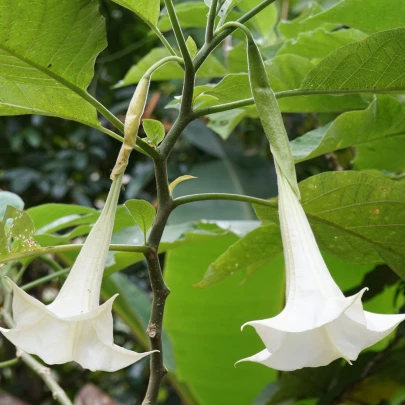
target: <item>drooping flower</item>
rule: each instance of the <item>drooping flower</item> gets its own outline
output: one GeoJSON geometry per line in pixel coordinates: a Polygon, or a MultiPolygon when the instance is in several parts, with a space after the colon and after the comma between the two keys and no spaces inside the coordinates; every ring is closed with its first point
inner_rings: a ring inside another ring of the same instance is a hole
{"type": "Polygon", "coordinates": [[[136,353],[113,344],[113,329],[112,306],[117,295],[111,298],[101,306],[99,305],[101,284],[113,228],[115,214],[123,176],[121,173],[114,178],[104,209],[88,236],[70,272],[57,297],[51,304],[46,306],[10,281],[13,292],[13,301],[12,305],[15,327],[9,330],[1,329],[2,333],[16,346],[24,351],[38,356],[47,364],[59,364],[73,361],[90,370],[116,371],[138,361],[152,352],[136,353]]]}
{"type": "Polygon", "coordinates": [[[286,270],[286,306],[280,314],[273,318],[248,322],[242,326],[253,326],[267,348],[260,352],[241,361],[256,362],[278,370],[289,371],[307,367],[324,366],[339,358],[344,358],[349,362],[356,359],[362,350],[374,344],[390,334],[397,325],[405,319],[405,315],[384,315],[372,313],[363,310],[361,298],[367,287],[352,297],[345,297],[331,276],[323,259],[305,213],[295,193],[281,172],[277,169],[278,175],[279,201],[279,215],[286,270]]]}

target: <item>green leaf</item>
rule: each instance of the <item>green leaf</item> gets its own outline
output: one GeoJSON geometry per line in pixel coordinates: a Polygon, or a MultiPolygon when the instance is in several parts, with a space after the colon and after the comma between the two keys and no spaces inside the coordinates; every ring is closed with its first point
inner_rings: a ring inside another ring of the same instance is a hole
{"type": "Polygon", "coordinates": [[[404,26],[405,4],[402,0],[392,0],[388,1],[374,0],[342,0],[333,7],[321,13],[315,15],[303,23],[319,24],[319,22],[325,22],[346,25],[353,28],[356,28],[369,33],[380,31],[387,30],[404,26]]]}
{"type": "Polygon", "coordinates": [[[147,136],[147,140],[151,145],[155,147],[159,145],[160,142],[164,139],[165,135],[165,129],[162,123],[159,121],[151,119],[144,119],[143,122],[143,127],[147,136]]]}
{"type": "Polygon", "coordinates": [[[226,236],[214,240],[182,247],[172,251],[167,255],[164,272],[166,281],[172,292],[166,306],[164,324],[173,346],[178,378],[187,383],[200,405],[226,404],[239,405],[251,404],[259,392],[276,377],[276,371],[248,363],[233,368],[236,361],[262,349],[262,343],[252,330],[240,331],[241,325],[248,320],[268,318],[280,312],[284,299],[284,277],[281,262],[258,269],[243,285],[243,274],[239,273],[211,289],[196,289],[192,286],[201,279],[209,264],[235,241],[235,237],[226,236]],[[212,381],[220,381],[221,389],[216,385],[212,381]]]}
{"type": "MultiPolygon", "coordinates": [[[[258,221],[219,221],[191,222],[192,221],[173,225],[166,226],[159,249],[160,254],[179,247],[213,239],[217,239],[229,234],[238,235],[244,235],[246,230],[250,230],[259,225],[258,221]]],[[[107,262],[105,273],[105,277],[113,273],[140,261],[144,260],[144,255],[140,253],[116,252],[107,262]]],[[[129,227],[113,235],[112,243],[138,244],[143,242],[143,235],[139,229],[134,227],[129,227]]]]}
{"type": "Polygon", "coordinates": [[[342,114],[331,123],[323,127],[309,132],[290,143],[295,162],[301,162],[337,150],[357,145],[358,151],[355,160],[356,166],[362,169],[371,168],[384,169],[392,171],[400,171],[404,166],[403,151],[405,147],[405,107],[397,100],[389,96],[378,95],[366,110],[347,112],[342,114]]]}
{"type": "Polygon", "coordinates": [[[242,109],[233,109],[233,110],[212,114],[208,116],[209,121],[207,127],[211,129],[219,135],[220,135],[222,139],[226,140],[236,127],[247,115],[246,110],[242,109]]]}
{"type": "MultiPolygon", "coordinates": [[[[300,183],[300,187],[303,206],[310,222],[320,248],[350,263],[365,264],[386,262],[401,278],[405,278],[405,270],[403,266],[405,259],[405,248],[403,242],[405,235],[405,185],[383,177],[376,177],[364,172],[347,171],[349,172],[330,172],[314,176],[300,183]]],[[[277,208],[272,208],[255,205],[257,216],[262,220],[278,221],[277,208]]]]}
{"type": "MultiPolygon", "coordinates": [[[[252,28],[258,32],[262,38],[261,39],[262,42],[271,39],[275,39],[274,27],[278,19],[277,10],[275,4],[271,4],[255,16],[248,22],[248,26],[252,28]]],[[[253,8],[260,4],[262,0],[241,0],[238,5],[238,8],[244,13],[249,12],[253,8]]]]}
{"type": "MultiPolygon", "coordinates": [[[[156,48],[151,51],[127,72],[123,80],[118,83],[116,87],[139,83],[139,81],[150,66],[164,58],[170,55],[166,48],[156,48]]],[[[215,57],[210,55],[197,73],[197,77],[205,78],[218,77],[224,76],[226,74],[226,70],[220,62],[215,57]]],[[[176,79],[183,79],[184,72],[176,63],[168,63],[155,72],[152,77],[152,80],[157,81],[176,79]]]]}
{"type": "Polygon", "coordinates": [[[268,262],[282,252],[282,245],[280,235],[280,230],[278,226],[274,224],[268,224],[253,230],[231,246],[218,258],[209,266],[203,278],[197,285],[197,287],[209,287],[221,281],[239,271],[244,270],[251,270],[268,262]]]}
{"type": "MultiPolygon", "coordinates": [[[[182,28],[202,28],[206,26],[207,15],[208,11],[207,6],[202,2],[184,2],[175,6],[176,15],[182,28]]],[[[158,28],[163,32],[172,30],[171,23],[168,14],[163,14],[158,24],[158,28]]]]}
{"type": "MultiPolygon", "coordinates": [[[[323,7],[316,2],[311,2],[307,8],[303,10],[301,14],[296,18],[292,20],[287,21],[281,20],[277,28],[282,35],[287,38],[293,38],[297,37],[300,33],[314,30],[320,27],[320,23],[317,21],[312,21],[310,18],[311,16],[316,15],[323,11],[323,7]]],[[[331,30],[340,24],[334,23],[332,24],[323,24],[322,27],[327,30],[331,30]]]]}
{"type": "Polygon", "coordinates": [[[187,39],[186,44],[188,50],[192,59],[193,58],[196,56],[198,50],[197,46],[195,42],[191,36],[190,35],[187,39]]]}
{"type": "Polygon", "coordinates": [[[95,108],[82,98],[88,86],[93,76],[95,57],[106,47],[105,24],[98,10],[98,3],[94,1],[75,2],[54,0],[34,2],[28,7],[25,0],[16,0],[11,3],[6,0],[0,0],[0,8],[2,12],[2,21],[0,25],[0,86],[1,90],[0,115],[38,114],[61,117],[67,119],[74,120],[100,129],[95,108]],[[63,15],[63,24],[60,20],[63,15]]]}
{"type": "Polygon", "coordinates": [[[136,200],[135,199],[126,201],[124,205],[139,227],[144,234],[146,239],[146,234],[151,227],[153,223],[155,218],[156,212],[155,208],[148,202],[144,200],[136,200]]]}
{"type": "Polygon", "coordinates": [[[309,59],[321,59],[325,57],[333,51],[339,48],[362,39],[366,37],[366,34],[354,29],[344,29],[330,32],[321,27],[312,31],[300,33],[297,38],[286,41],[281,47],[277,53],[278,55],[287,54],[293,54],[308,58],[309,59]]]}
{"type": "Polygon", "coordinates": [[[24,208],[24,203],[22,199],[17,195],[13,193],[6,191],[0,191],[0,219],[1,221],[6,211],[8,205],[9,205],[21,210],[24,208]]]}
{"type": "Polygon", "coordinates": [[[159,17],[160,11],[160,0],[112,0],[116,3],[132,11],[140,17],[149,25],[156,26],[159,17]]]}
{"type": "Polygon", "coordinates": [[[403,45],[405,38],[405,27],[382,32],[370,36],[365,39],[346,46],[335,51],[319,63],[306,77],[300,87],[301,89],[320,90],[339,90],[346,89],[351,90],[380,89],[401,90],[405,89],[405,75],[403,74],[405,53],[403,45]]]}
{"type": "MultiPolygon", "coordinates": [[[[366,108],[369,104],[358,95],[342,95],[338,96],[328,95],[311,95],[310,97],[304,96],[298,96],[278,99],[279,106],[282,112],[311,112],[342,111],[356,109],[366,108]]],[[[298,89],[305,76],[317,65],[307,59],[296,55],[289,55],[280,55],[265,63],[270,82],[275,92],[298,89]]],[[[196,97],[195,103],[200,103],[199,108],[238,101],[252,97],[249,82],[248,75],[244,73],[226,75],[218,84],[203,92],[196,97]],[[216,97],[208,100],[203,99],[207,96],[216,97]]]]}
{"type": "Polygon", "coordinates": [[[8,205],[5,212],[2,223],[0,223],[1,230],[0,231],[0,256],[7,257],[17,253],[29,252],[35,250],[39,247],[31,236],[35,231],[34,225],[31,218],[27,213],[12,206],[8,205]]]}

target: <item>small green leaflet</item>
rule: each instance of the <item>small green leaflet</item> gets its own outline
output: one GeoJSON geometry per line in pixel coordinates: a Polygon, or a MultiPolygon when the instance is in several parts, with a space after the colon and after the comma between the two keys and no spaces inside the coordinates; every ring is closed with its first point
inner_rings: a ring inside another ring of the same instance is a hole
{"type": "Polygon", "coordinates": [[[160,0],[112,0],[116,3],[132,11],[145,21],[149,25],[156,26],[159,18],[160,10],[160,0]]]}
{"type": "Polygon", "coordinates": [[[165,129],[162,123],[159,121],[151,119],[144,119],[143,122],[143,127],[147,136],[147,142],[151,144],[152,146],[157,147],[162,140],[164,139],[165,133],[165,129]]]}
{"type": "Polygon", "coordinates": [[[369,90],[380,89],[401,90],[405,89],[405,77],[403,73],[405,68],[405,28],[399,28],[387,31],[379,32],[362,40],[338,49],[324,59],[306,76],[301,85],[300,89],[317,90],[369,90]]]}
{"type": "Polygon", "coordinates": [[[197,52],[198,51],[197,46],[195,42],[191,36],[190,35],[187,39],[186,44],[188,50],[190,54],[191,58],[193,58],[196,56],[197,52]]]}
{"type": "Polygon", "coordinates": [[[151,227],[154,221],[156,213],[155,208],[148,202],[144,200],[136,200],[134,199],[126,201],[124,205],[139,227],[144,234],[145,242],[146,244],[146,235],[148,231],[151,227]]]}
{"type": "Polygon", "coordinates": [[[169,188],[170,194],[173,195],[173,191],[174,189],[178,184],[188,180],[195,179],[197,178],[195,176],[185,175],[184,175],[179,177],[172,182],[170,183],[169,188]]]}

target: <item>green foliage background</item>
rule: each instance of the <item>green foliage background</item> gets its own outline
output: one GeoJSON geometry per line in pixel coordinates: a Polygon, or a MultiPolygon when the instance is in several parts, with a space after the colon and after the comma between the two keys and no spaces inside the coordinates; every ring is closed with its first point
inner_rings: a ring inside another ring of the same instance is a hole
{"type": "MultiPolygon", "coordinates": [[[[403,304],[405,198],[403,176],[405,170],[404,51],[398,48],[405,42],[404,2],[393,0],[388,8],[382,0],[363,1],[335,0],[289,0],[288,21],[278,21],[287,1],[271,6],[248,24],[261,46],[271,84],[276,92],[319,90],[319,95],[279,98],[296,165],[304,205],[331,272],[344,292],[350,294],[365,286],[371,289],[365,296],[365,309],[381,313],[400,312],[403,304]],[[374,69],[368,76],[343,63],[351,54],[361,55],[363,65],[374,69]],[[388,45],[380,51],[395,56],[390,66],[376,64],[372,56],[379,52],[382,38],[388,45]],[[325,89],[332,93],[346,88],[363,90],[361,94],[321,94],[325,89]],[[350,80],[339,81],[347,68],[355,70],[350,80]],[[373,94],[376,88],[397,91],[391,94],[373,94]]],[[[359,357],[352,367],[339,360],[326,367],[281,374],[253,363],[233,367],[234,362],[261,349],[259,338],[250,330],[239,332],[240,325],[248,320],[272,317],[282,309],[284,298],[284,276],[276,209],[225,201],[210,201],[181,206],[172,214],[161,245],[167,283],[173,292],[168,301],[165,322],[165,362],[170,372],[161,393],[161,404],[221,405],[332,404],[344,403],[356,405],[403,404],[405,399],[403,328],[359,357]],[[195,289],[195,283],[210,288],[195,289]]],[[[88,115],[72,121],[41,115],[22,115],[0,118],[0,188],[18,195],[2,194],[0,213],[6,203],[28,211],[36,231],[34,238],[42,247],[68,243],[89,233],[110,185],[109,176],[120,146],[118,142],[99,131],[88,115]],[[88,118],[91,126],[79,124],[88,118]]],[[[169,181],[187,173],[198,178],[176,186],[175,196],[204,192],[229,192],[265,198],[276,197],[276,179],[268,145],[252,105],[201,117],[188,125],[169,160],[169,181]]],[[[122,119],[136,84],[148,66],[168,54],[148,25],[154,25],[157,15],[143,13],[142,2],[100,0],[100,11],[106,20],[108,46],[97,59],[89,92],[122,119]],[[127,10],[135,7],[141,18],[127,10]]],[[[147,347],[146,327],[150,308],[150,290],[142,254],[110,253],[102,293],[104,300],[117,292],[121,294],[114,307],[116,314],[115,342],[140,352],[147,347]]],[[[235,33],[231,47],[220,47],[199,71],[193,106],[203,109],[251,97],[247,74],[244,37],[235,33]]],[[[87,382],[92,382],[123,405],[141,404],[148,378],[147,360],[113,374],[87,372],[72,364],[53,367],[71,398],[87,382]]],[[[149,98],[150,118],[162,121],[167,131],[176,116],[182,84],[182,69],[170,63],[155,74],[149,98]]],[[[0,388],[34,405],[53,403],[41,380],[21,364],[1,370],[0,388]]],[[[156,195],[152,162],[139,153],[132,154],[121,202],[139,198],[154,204],[156,195]]],[[[203,42],[207,8],[202,1],[177,1],[178,16],[185,31],[199,49],[203,42]]],[[[143,244],[143,233],[123,205],[117,212],[113,243],[143,244]]],[[[49,260],[41,258],[11,264],[13,273],[25,265],[24,284],[50,273],[49,260]]],[[[64,279],[31,290],[36,297],[49,302],[64,279]]],[[[58,254],[50,267],[70,267],[77,252],[58,254]]],[[[243,0],[230,15],[231,19],[256,5],[258,0],[243,0]]],[[[1,339],[0,361],[14,357],[14,346],[1,339]]],[[[167,16],[163,15],[157,25],[175,47],[167,16]]],[[[114,129],[102,118],[101,123],[109,129],[114,129]]]]}

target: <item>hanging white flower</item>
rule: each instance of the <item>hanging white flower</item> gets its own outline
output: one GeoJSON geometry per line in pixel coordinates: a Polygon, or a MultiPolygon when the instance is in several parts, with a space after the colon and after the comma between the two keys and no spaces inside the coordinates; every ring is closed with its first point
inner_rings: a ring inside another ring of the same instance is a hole
{"type": "Polygon", "coordinates": [[[101,284],[113,228],[115,214],[122,181],[121,173],[113,181],[105,206],[99,218],[89,234],[70,272],[57,297],[51,304],[46,306],[22,290],[17,285],[10,281],[13,291],[13,317],[16,325],[12,330],[1,329],[2,333],[16,346],[24,351],[38,356],[48,364],[58,364],[74,361],[78,363],[84,368],[92,370],[115,371],[130,365],[151,353],[136,353],[113,344],[113,329],[112,306],[117,294],[102,305],[99,305],[101,284]]]}
{"type": "Polygon", "coordinates": [[[241,327],[252,325],[266,346],[264,350],[241,361],[256,362],[278,370],[289,371],[309,367],[324,366],[339,358],[344,358],[349,362],[356,359],[362,350],[374,344],[391,333],[398,324],[405,319],[405,315],[383,315],[371,313],[363,310],[361,298],[367,287],[352,297],[345,297],[331,276],[323,259],[305,213],[296,195],[279,169],[278,171],[279,205],[279,214],[286,270],[286,306],[280,314],[273,318],[248,322],[241,327]]]}

